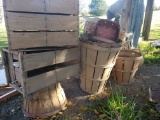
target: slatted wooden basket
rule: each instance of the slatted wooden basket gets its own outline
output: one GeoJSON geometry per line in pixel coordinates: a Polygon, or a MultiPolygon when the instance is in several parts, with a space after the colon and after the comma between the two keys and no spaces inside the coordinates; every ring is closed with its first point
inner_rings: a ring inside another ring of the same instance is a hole
{"type": "Polygon", "coordinates": [[[23,111],[25,115],[25,116],[35,118],[44,118],[52,115],[57,113],[62,110],[62,109],[66,104],[66,99],[65,94],[60,84],[61,83],[57,83],[45,88],[39,92],[31,96],[25,97],[24,96],[23,111]]]}
{"type": "Polygon", "coordinates": [[[143,57],[139,52],[137,52],[130,50],[121,50],[119,55],[116,61],[116,63],[114,67],[112,72],[113,78],[115,81],[121,84],[125,84],[130,83],[134,81],[134,76],[135,74],[138,69],[140,63],[143,57]]]}
{"type": "Polygon", "coordinates": [[[121,47],[113,48],[109,48],[101,47],[97,45],[92,45],[95,43],[89,44],[82,42],[81,43],[81,73],[80,77],[81,81],[80,86],[82,89],[84,91],[90,94],[96,94],[102,92],[108,79],[110,75],[111,70],[115,63],[115,61],[119,53],[121,47]]]}

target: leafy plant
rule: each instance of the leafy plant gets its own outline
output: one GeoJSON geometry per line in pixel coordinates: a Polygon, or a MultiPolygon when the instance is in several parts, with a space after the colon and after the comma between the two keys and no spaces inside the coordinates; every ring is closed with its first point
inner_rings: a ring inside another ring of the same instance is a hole
{"type": "Polygon", "coordinates": [[[104,118],[112,120],[114,119],[129,120],[133,120],[135,117],[136,116],[135,111],[135,103],[133,99],[133,101],[129,100],[127,102],[127,100],[123,93],[122,89],[118,88],[117,92],[115,92],[113,91],[111,95],[108,99],[103,100],[99,100],[99,104],[100,106],[98,110],[103,114],[101,115],[107,115],[102,117],[104,117],[104,118]]]}
{"type": "Polygon", "coordinates": [[[142,53],[144,57],[144,62],[147,64],[155,64],[160,63],[160,48],[152,47],[151,46],[151,41],[143,41],[139,43],[139,48],[142,53]]]}

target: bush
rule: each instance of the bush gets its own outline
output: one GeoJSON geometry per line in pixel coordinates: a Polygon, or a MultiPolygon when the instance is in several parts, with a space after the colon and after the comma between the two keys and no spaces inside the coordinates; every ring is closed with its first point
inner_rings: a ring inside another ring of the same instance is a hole
{"type": "Polygon", "coordinates": [[[89,13],[94,16],[101,16],[105,14],[106,14],[106,12],[107,8],[108,8],[106,3],[105,0],[92,0],[90,5],[89,6],[89,13]]]}

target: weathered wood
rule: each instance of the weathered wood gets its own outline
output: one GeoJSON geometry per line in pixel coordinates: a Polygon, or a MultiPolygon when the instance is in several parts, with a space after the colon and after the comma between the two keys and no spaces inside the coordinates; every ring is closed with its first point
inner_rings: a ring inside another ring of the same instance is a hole
{"type": "Polygon", "coordinates": [[[78,24],[79,24],[78,20],[78,16],[74,16],[58,15],[52,15],[40,14],[26,13],[22,13],[6,12],[5,16],[6,18],[6,23],[8,26],[8,30],[11,31],[19,31],[19,30],[23,31],[30,30],[28,31],[50,30],[54,31],[71,30],[78,30],[78,24]]]}
{"type": "Polygon", "coordinates": [[[47,72],[48,73],[44,73],[33,77],[27,78],[25,80],[26,85],[26,89],[25,90],[27,95],[31,93],[35,92],[48,86],[52,84],[54,84],[63,80],[68,79],[72,76],[78,75],[79,71],[79,65],[77,64],[78,65],[73,65],[66,67],[62,68],[47,72]]]}
{"type": "Polygon", "coordinates": [[[121,51],[116,61],[116,63],[112,72],[113,74],[113,79],[120,84],[125,84],[130,83],[134,81],[134,76],[136,72],[138,69],[140,63],[143,57],[139,52],[137,52],[129,50],[121,50],[121,51]]]}
{"type": "Polygon", "coordinates": [[[6,19],[8,27],[8,30],[11,31],[26,30],[34,31],[37,30],[46,30],[46,24],[45,15],[43,14],[36,14],[22,13],[6,12],[6,19]]]}
{"type": "Polygon", "coordinates": [[[56,64],[59,63],[67,62],[73,60],[79,60],[80,58],[80,53],[79,55],[80,50],[79,47],[77,48],[73,48],[69,49],[61,50],[56,51],[56,64]]]}
{"type": "Polygon", "coordinates": [[[20,93],[22,94],[22,89],[18,86],[15,84],[10,83],[9,85],[19,92],[20,93]]]}
{"type": "Polygon", "coordinates": [[[46,12],[49,13],[61,13],[70,14],[74,14],[78,15],[79,9],[79,0],[53,0],[55,1],[51,0],[46,0],[46,12]]]}
{"type": "Polygon", "coordinates": [[[79,1],[77,0],[69,0],[71,1],[65,0],[36,0],[27,2],[29,1],[27,0],[3,0],[4,6],[5,6],[4,9],[8,11],[15,11],[32,12],[49,13],[56,13],[73,14],[78,14],[79,8],[78,3],[79,5],[79,1]]]}
{"type": "Polygon", "coordinates": [[[11,11],[17,11],[32,12],[40,12],[45,13],[45,4],[44,0],[35,0],[31,1],[25,0],[3,0],[4,8],[4,10],[11,11]]]}
{"type": "Polygon", "coordinates": [[[82,89],[83,90],[88,93],[90,94],[94,94],[102,92],[104,89],[106,82],[108,79],[110,75],[111,70],[115,63],[115,59],[116,59],[121,47],[117,48],[109,48],[101,47],[96,44],[92,43],[93,45],[88,44],[84,43],[81,42],[81,71],[82,69],[80,77],[81,81],[81,85],[80,85],[82,89]]]}
{"type": "Polygon", "coordinates": [[[67,101],[65,95],[65,94],[60,84],[61,83],[57,83],[49,86],[43,89],[37,93],[36,92],[33,96],[27,97],[25,97],[23,103],[23,111],[25,115],[25,116],[35,118],[39,117],[40,118],[45,118],[52,115],[57,113],[65,106],[67,101]]]}
{"type": "Polygon", "coordinates": [[[147,0],[147,4],[146,9],[144,23],[143,28],[142,35],[144,38],[144,40],[148,40],[149,38],[150,29],[151,25],[152,17],[154,4],[154,0],[147,0]]]}
{"type": "Polygon", "coordinates": [[[10,39],[9,40],[11,44],[9,46],[10,49],[15,49],[26,48],[39,47],[46,46],[46,33],[44,32],[9,32],[10,39]]]}
{"type": "Polygon", "coordinates": [[[74,45],[78,45],[79,41],[78,42],[79,38],[78,33],[79,35],[78,31],[74,31],[76,32],[53,32],[55,33],[51,32],[47,32],[47,46],[61,46],[74,45]]]}
{"type": "Polygon", "coordinates": [[[78,32],[79,26],[78,28],[79,24],[79,17],[77,16],[73,16],[57,15],[47,15],[46,18],[46,22],[47,30],[57,31],[66,30],[77,30],[78,32]]]}
{"type": "Polygon", "coordinates": [[[6,70],[9,70],[9,75],[13,77],[12,82],[13,84],[18,83],[16,82],[21,83],[23,96],[27,96],[30,94],[40,90],[50,85],[66,79],[68,79],[72,76],[78,75],[79,71],[79,66],[78,62],[80,57],[79,52],[79,47],[73,47],[71,48],[63,48],[56,50],[55,48],[53,49],[40,49],[40,48],[37,50],[33,49],[29,50],[27,48],[26,52],[25,50],[18,51],[18,60],[15,62],[13,62],[13,55],[14,51],[10,52],[12,51],[5,50],[6,54],[10,54],[11,57],[10,57],[6,59],[11,62],[7,63],[9,64],[9,68],[6,70]]]}
{"type": "Polygon", "coordinates": [[[11,44],[9,46],[10,49],[31,48],[39,47],[56,46],[61,46],[74,45],[78,45],[78,31],[74,32],[9,32],[10,39],[9,40],[11,44]]]}
{"type": "MultiPolygon", "coordinates": [[[[4,102],[8,99],[19,94],[19,92],[15,90],[12,89],[11,91],[7,92],[1,96],[0,97],[0,103],[4,102]]],[[[1,91],[2,93],[2,90],[1,91]]]]}

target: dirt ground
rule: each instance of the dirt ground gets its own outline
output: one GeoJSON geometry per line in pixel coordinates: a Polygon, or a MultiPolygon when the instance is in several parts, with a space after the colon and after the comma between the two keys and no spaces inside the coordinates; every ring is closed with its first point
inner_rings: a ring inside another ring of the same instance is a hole
{"type": "MultiPolygon", "coordinates": [[[[66,110],[64,112],[63,110],[63,115],[58,115],[58,119],[64,120],[62,119],[77,120],[79,119],[84,120],[94,120],[98,118],[98,115],[97,115],[93,112],[81,110],[81,107],[84,106],[88,108],[91,108],[97,104],[95,101],[89,100],[90,96],[81,90],[79,84],[79,80],[77,79],[73,79],[62,82],[62,86],[64,89],[67,99],[73,104],[68,105],[66,110]]],[[[144,65],[140,67],[135,76],[135,80],[133,83],[126,85],[119,85],[123,88],[128,99],[133,99],[136,95],[136,99],[139,106],[144,104],[148,102],[148,88],[151,87],[160,87],[160,64],[155,64],[157,65],[144,65]]],[[[0,120],[33,120],[29,118],[25,118],[22,112],[22,104],[23,100],[22,95],[21,95],[14,97],[2,104],[0,104],[0,120]]],[[[104,92],[97,96],[100,98],[104,97],[108,94],[108,90],[106,89],[104,92]]],[[[109,79],[110,82],[113,88],[119,84],[115,83],[112,79],[109,79]]],[[[106,86],[106,88],[110,87],[109,81],[106,86]]]]}

